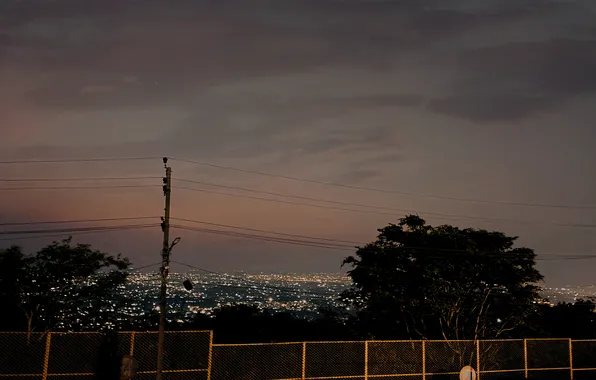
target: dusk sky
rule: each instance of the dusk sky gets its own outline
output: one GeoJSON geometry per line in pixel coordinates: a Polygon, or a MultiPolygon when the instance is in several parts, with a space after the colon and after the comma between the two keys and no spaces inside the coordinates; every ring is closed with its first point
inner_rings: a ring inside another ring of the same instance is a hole
{"type": "MultiPolygon", "coordinates": [[[[596,248],[596,1],[592,0],[388,0],[384,1],[330,0],[223,0],[139,1],[3,0],[0,5],[0,161],[109,157],[168,156],[287,176],[390,190],[394,193],[323,185],[170,161],[175,178],[332,201],[386,207],[365,213],[182,190],[177,186],[312,204],[316,202],[173,181],[172,217],[294,234],[360,242],[373,241],[377,230],[410,212],[417,212],[429,222],[502,231],[519,237],[519,244],[535,249],[548,285],[595,283],[596,260],[542,260],[567,255],[595,255],[596,248]]],[[[242,239],[173,229],[171,237],[182,236],[171,259],[213,270],[336,272],[349,252],[242,239]]],[[[33,190],[1,191],[0,222],[13,222],[158,216],[164,211],[161,188],[146,188],[33,190]]],[[[0,179],[35,178],[154,176],[159,178],[133,181],[104,181],[100,184],[161,184],[163,165],[160,159],[117,162],[0,165],[0,179]]],[[[161,235],[160,229],[78,235],[75,240],[129,256],[137,266],[160,261],[161,235]]],[[[0,187],[91,186],[100,182],[0,182],[0,187]]],[[[49,243],[51,239],[15,240],[29,251],[49,243]]],[[[202,228],[225,228],[175,221],[171,222],[202,228]]],[[[61,228],[55,224],[19,228],[24,229],[61,228]]]]}

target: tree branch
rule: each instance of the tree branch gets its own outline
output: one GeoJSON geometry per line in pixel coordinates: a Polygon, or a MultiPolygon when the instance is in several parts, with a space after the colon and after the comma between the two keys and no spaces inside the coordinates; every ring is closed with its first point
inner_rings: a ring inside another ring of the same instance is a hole
{"type": "Polygon", "coordinates": [[[474,335],[474,340],[477,340],[478,338],[478,330],[480,323],[480,319],[486,303],[490,294],[492,289],[490,288],[489,288],[483,301],[478,314],[476,321],[476,323],[474,335]]]}

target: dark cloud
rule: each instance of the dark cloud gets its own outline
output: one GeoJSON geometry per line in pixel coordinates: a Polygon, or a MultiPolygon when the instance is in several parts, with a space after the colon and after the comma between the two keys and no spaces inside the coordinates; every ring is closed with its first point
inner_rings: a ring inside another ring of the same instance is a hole
{"type": "Polygon", "coordinates": [[[367,158],[360,158],[354,159],[350,165],[346,165],[343,169],[337,173],[330,174],[337,183],[360,184],[364,184],[368,182],[383,178],[389,169],[390,172],[398,172],[399,166],[407,163],[407,155],[400,149],[394,146],[394,149],[385,149],[367,158]]]}
{"type": "MultiPolygon", "coordinates": [[[[268,28],[247,26],[247,30],[235,25],[236,31],[216,30],[210,32],[209,27],[197,20],[199,26],[173,32],[166,29],[164,33],[169,34],[169,39],[156,39],[151,36],[132,36],[130,40],[106,47],[101,54],[94,52],[95,58],[92,62],[80,62],[82,56],[91,57],[76,49],[45,57],[56,61],[44,63],[45,70],[50,70],[52,75],[46,84],[28,93],[28,99],[36,105],[63,108],[105,108],[165,103],[185,105],[203,88],[259,75],[273,75],[305,70],[320,64],[332,64],[336,59],[321,43],[298,36],[283,36],[280,31],[268,28]],[[81,97],[80,89],[89,85],[114,85],[113,93],[81,97]],[[130,84],[121,83],[124,76],[138,76],[138,83],[130,84]],[[209,35],[208,39],[199,40],[187,38],[191,35],[209,35]],[[250,34],[250,39],[238,36],[250,34]]],[[[141,29],[149,28],[150,24],[136,26],[141,29]]],[[[30,59],[45,60],[42,55],[30,59]]]]}
{"type": "Polygon", "coordinates": [[[183,102],[191,88],[245,77],[298,71],[326,65],[354,65],[367,68],[396,65],[408,51],[424,49],[479,28],[484,29],[530,16],[534,17],[551,2],[528,8],[525,1],[514,7],[501,5],[487,11],[460,10],[455,2],[452,9],[438,8],[434,2],[396,1],[373,4],[367,2],[339,3],[331,1],[311,2],[225,2],[221,4],[205,1],[194,3],[184,2],[166,7],[136,2],[108,2],[105,7],[85,8],[65,0],[28,8],[20,6],[5,15],[7,23],[1,34],[0,54],[5,57],[4,62],[36,67],[52,75],[41,88],[30,93],[30,99],[37,104],[58,107],[116,107],[125,105],[153,104],[157,101],[183,102]],[[160,87],[136,86],[120,87],[109,96],[79,97],[79,89],[88,85],[112,85],[125,75],[137,75],[143,83],[151,85],[158,81],[160,87]]]}
{"type": "Polygon", "coordinates": [[[58,108],[104,108],[153,104],[167,102],[185,105],[198,88],[255,76],[300,71],[321,65],[337,63],[340,59],[325,42],[304,34],[296,33],[282,26],[241,18],[236,10],[211,6],[207,1],[181,9],[175,6],[154,8],[146,4],[139,4],[134,13],[132,6],[95,14],[88,12],[64,17],[57,10],[47,14],[40,11],[29,17],[21,16],[20,23],[13,23],[0,30],[1,39],[0,54],[4,58],[0,66],[12,64],[23,69],[33,69],[46,75],[42,85],[28,93],[28,100],[37,105],[58,108]],[[90,85],[114,85],[113,93],[81,97],[79,89],[90,85]],[[136,76],[140,81],[134,85],[122,86],[124,76],[136,76]]]}
{"type": "Polygon", "coordinates": [[[357,106],[361,107],[365,106],[372,107],[412,107],[422,105],[425,100],[423,96],[416,94],[376,94],[378,95],[363,96],[341,97],[326,100],[324,105],[331,106],[335,106],[339,105],[348,106],[357,106]]]}
{"type": "Polygon", "coordinates": [[[379,177],[383,173],[378,170],[372,169],[355,169],[347,172],[339,176],[338,182],[342,183],[353,184],[357,184],[366,183],[366,182],[379,177]]]}
{"type": "Polygon", "coordinates": [[[579,96],[596,92],[596,78],[593,74],[596,63],[596,40],[584,40],[559,38],[546,41],[517,43],[466,50],[459,54],[458,68],[462,77],[455,81],[451,89],[453,96],[432,99],[427,108],[435,112],[477,121],[510,121],[522,119],[552,108],[579,96]]]}
{"type": "Polygon", "coordinates": [[[535,97],[512,93],[508,95],[479,95],[455,96],[431,100],[428,106],[428,110],[446,115],[470,120],[476,122],[499,122],[516,121],[527,117],[532,116],[541,111],[547,109],[556,103],[556,99],[537,96],[535,97]]]}
{"type": "MultiPolygon", "coordinates": [[[[105,7],[88,8],[63,0],[28,8],[15,2],[6,19],[9,23],[0,31],[0,56],[5,57],[4,64],[12,62],[22,67],[32,66],[49,75],[40,86],[27,94],[27,100],[37,105],[57,108],[80,109],[103,109],[128,106],[149,106],[157,103],[190,106],[195,92],[200,88],[250,77],[267,76],[311,70],[316,67],[339,65],[369,68],[392,67],[399,64],[409,52],[431,49],[443,42],[481,30],[530,18],[547,17],[562,9],[563,5],[552,1],[497,2],[486,9],[468,9],[468,2],[455,1],[446,6],[431,1],[341,2],[328,1],[306,2],[289,1],[281,2],[260,1],[247,3],[201,1],[197,3],[181,2],[164,8],[157,3],[108,2],[105,7]],[[112,86],[114,91],[81,97],[80,89],[89,86],[112,86]],[[139,77],[139,83],[123,84],[121,78],[132,75],[139,77]]],[[[418,105],[421,100],[417,98],[390,98],[384,95],[360,100],[381,105],[418,105]]]]}

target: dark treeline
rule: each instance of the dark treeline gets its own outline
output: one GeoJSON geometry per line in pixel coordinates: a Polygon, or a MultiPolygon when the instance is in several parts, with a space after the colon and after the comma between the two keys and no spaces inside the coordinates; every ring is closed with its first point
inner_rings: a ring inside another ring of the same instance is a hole
{"type": "MultiPolygon", "coordinates": [[[[516,238],[501,233],[469,228],[463,229],[447,225],[431,226],[417,216],[410,215],[379,230],[377,240],[357,249],[354,255],[345,259],[353,286],[337,297],[345,308],[320,310],[318,318],[304,319],[287,312],[271,312],[252,305],[239,304],[216,309],[211,317],[199,314],[193,320],[168,324],[167,330],[189,329],[214,330],[215,343],[279,342],[288,341],[381,339],[476,339],[552,337],[582,339],[596,338],[595,304],[590,300],[582,300],[572,304],[564,303],[552,306],[541,301],[539,284],[544,279],[535,267],[536,254],[530,248],[513,248],[516,238]]],[[[131,301],[119,292],[127,280],[129,260],[119,255],[111,255],[81,244],[75,245],[68,239],[51,244],[32,255],[25,255],[17,245],[0,251],[0,331],[79,331],[113,329],[125,331],[157,330],[158,315],[154,310],[135,318],[123,318],[122,310],[131,301]]]]}

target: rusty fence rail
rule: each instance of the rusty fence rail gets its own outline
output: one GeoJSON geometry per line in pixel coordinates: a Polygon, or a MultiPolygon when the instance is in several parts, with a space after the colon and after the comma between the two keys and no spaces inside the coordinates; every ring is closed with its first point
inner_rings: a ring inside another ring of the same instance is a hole
{"type": "MultiPolygon", "coordinates": [[[[457,379],[461,367],[469,365],[477,371],[476,380],[515,379],[596,379],[596,340],[540,339],[461,341],[384,341],[314,342],[247,344],[212,344],[212,331],[173,331],[166,333],[164,369],[165,379],[230,380],[265,380],[418,379],[422,380],[457,379]]],[[[88,332],[80,333],[51,333],[0,333],[0,378],[35,379],[39,380],[117,378],[119,361],[122,355],[133,355],[139,362],[138,374],[135,379],[142,380],[154,379],[156,375],[157,332],[122,332],[112,335],[88,332]]]]}

